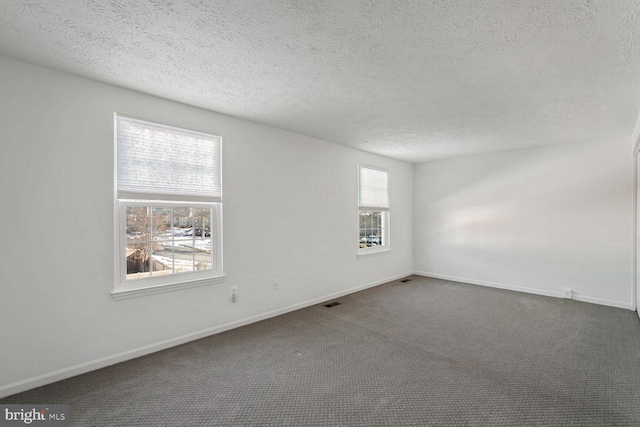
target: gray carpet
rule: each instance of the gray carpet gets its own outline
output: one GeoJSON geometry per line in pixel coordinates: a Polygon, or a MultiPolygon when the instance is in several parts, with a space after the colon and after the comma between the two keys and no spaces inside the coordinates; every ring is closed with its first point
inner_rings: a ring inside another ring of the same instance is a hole
{"type": "Polygon", "coordinates": [[[338,299],[341,304],[330,308],[318,305],[6,398],[1,403],[63,403],[70,404],[72,425],[89,426],[445,426],[640,426],[640,321],[634,311],[412,276],[410,282],[394,282],[338,299]]]}

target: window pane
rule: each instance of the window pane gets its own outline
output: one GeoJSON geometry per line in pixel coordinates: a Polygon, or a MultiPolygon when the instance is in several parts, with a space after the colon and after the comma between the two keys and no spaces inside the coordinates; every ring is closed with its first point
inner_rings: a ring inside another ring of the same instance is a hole
{"type": "Polygon", "coordinates": [[[185,272],[194,270],[194,251],[192,247],[182,244],[177,244],[174,247],[174,268],[176,273],[185,272]]]}
{"type": "Polygon", "coordinates": [[[152,208],[151,210],[152,220],[151,218],[152,230],[152,240],[172,240],[172,208],[152,208]]]}
{"type": "Polygon", "coordinates": [[[174,236],[176,240],[193,240],[193,221],[192,208],[174,208],[174,236]]]}
{"type": "Polygon", "coordinates": [[[147,243],[143,244],[127,244],[126,251],[127,280],[145,277],[149,277],[150,267],[149,263],[150,257],[150,245],[147,243]]]}
{"type": "Polygon", "coordinates": [[[376,246],[381,244],[381,220],[382,212],[372,212],[372,228],[371,233],[370,242],[372,246],[376,246]]]}
{"type": "Polygon", "coordinates": [[[196,270],[212,269],[212,257],[211,252],[205,252],[197,250],[194,252],[195,258],[195,266],[196,270]]]}
{"type": "Polygon", "coordinates": [[[126,208],[126,229],[127,241],[149,241],[150,224],[150,220],[147,207],[133,207],[131,206],[126,208]]]}
{"type": "Polygon", "coordinates": [[[193,216],[194,238],[202,240],[211,236],[211,208],[197,208],[192,210],[193,216]]]}
{"type": "Polygon", "coordinates": [[[173,251],[173,245],[169,242],[162,243],[153,243],[153,250],[151,258],[151,263],[152,273],[154,276],[162,274],[169,274],[173,273],[173,264],[174,260],[173,251]]]}

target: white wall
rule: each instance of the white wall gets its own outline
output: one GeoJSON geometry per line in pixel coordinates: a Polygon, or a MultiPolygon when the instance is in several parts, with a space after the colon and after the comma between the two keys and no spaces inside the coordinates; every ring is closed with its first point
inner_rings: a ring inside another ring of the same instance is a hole
{"type": "Polygon", "coordinates": [[[635,209],[634,213],[635,217],[635,234],[636,238],[634,243],[635,245],[634,259],[635,263],[635,288],[633,294],[635,294],[636,313],[640,316],[640,265],[639,267],[640,251],[640,180],[638,177],[640,174],[639,162],[640,164],[640,153],[634,150],[634,159],[635,197],[634,196],[635,209]]]}
{"type": "Polygon", "coordinates": [[[634,149],[636,152],[638,148],[640,143],[640,112],[639,112],[631,139],[631,145],[634,149]]]}
{"type": "Polygon", "coordinates": [[[633,158],[627,137],[605,141],[559,145],[481,155],[425,163],[416,166],[414,172],[414,268],[422,274],[479,284],[522,290],[547,295],[560,296],[564,287],[572,288],[579,300],[627,308],[632,308],[633,263],[633,158]]]}
{"type": "Polygon", "coordinates": [[[0,397],[194,338],[402,276],[412,272],[412,219],[413,169],[412,165],[247,121],[0,57],[0,198],[2,205],[0,236],[0,397]],[[110,294],[114,285],[113,144],[113,112],[223,136],[224,234],[224,267],[227,277],[224,284],[195,288],[114,302],[110,294]],[[359,162],[388,169],[393,185],[391,195],[391,252],[371,258],[357,260],[357,178],[359,162]],[[230,286],[239,286],[239,303],[230,302],[230,286]],[[272,279],[279,279],[279,290],[273,290],[272,279]]]}

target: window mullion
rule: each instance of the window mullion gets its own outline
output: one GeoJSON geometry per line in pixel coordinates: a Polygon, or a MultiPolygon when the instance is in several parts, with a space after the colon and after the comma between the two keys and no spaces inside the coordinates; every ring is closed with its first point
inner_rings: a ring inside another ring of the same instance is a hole
{"type": "Polygon", "coordinates": [[[147,207],[147,213],[149,220],[149,228],[148,232],[149,238],[149,257],[148,262],[149,276],[152,277],[154,275],[152,258],[153,252],[153,209],[152,207],[147,207]]]}
{"type": "Polygon", "coordinates": [[[172,274],[176,273],[175,272],[175,209],[171,207],[171,245],[172,267],[172,274]]]}

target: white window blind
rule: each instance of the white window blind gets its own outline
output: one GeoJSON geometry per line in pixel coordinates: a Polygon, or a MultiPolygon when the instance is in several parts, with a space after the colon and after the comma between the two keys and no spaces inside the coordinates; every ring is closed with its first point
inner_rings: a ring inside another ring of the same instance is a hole
{"type": "Polygon", "coordinates": [[[117,161],[117,198],[122,199],[171,200],[206,202],[220,202],[222,198],[221,189],[221,137],[162,125],[116,115],[117,161]]]}
{"type": "Polygon", "coordinates": [[[389,211],[388,190],[388,175],[387,171],[364,166],[360,166],[359,173],[359,208],[363,210],[389,211]]]}

